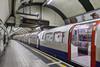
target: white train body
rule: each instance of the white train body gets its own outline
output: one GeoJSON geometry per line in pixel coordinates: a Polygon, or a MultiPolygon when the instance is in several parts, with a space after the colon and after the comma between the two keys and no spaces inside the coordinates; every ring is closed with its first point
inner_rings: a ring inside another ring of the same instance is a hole
{"type": "MultiPolygon", "coordinates": [[[[30,34],[30,37],[26,38],[27,39],[31,40],[27,42],[30,42],[30,44],[35,46],[42,51],[46,52],[51,55],[56,57],[66,62],[69,61],[67,62],[72,62],[80,65],[86,67],[99,67],[100,65],[100,19],[95,19],[97,20],[92,20],[80,23],[72,24],[60,27],[59,27],[52,29],[43,31],[36,33],[37,32],[33,33],[30,34]]],[[[20,35],[23,36],[24,36],[24,38],[22,37],[18,38],[20,37],[17,35],[12,38],[23,41],[23,38],[24,40],[26,34],[24,35],[20,35]]],[[[24,42],[26,42],[25,39],[24,42]]]]}

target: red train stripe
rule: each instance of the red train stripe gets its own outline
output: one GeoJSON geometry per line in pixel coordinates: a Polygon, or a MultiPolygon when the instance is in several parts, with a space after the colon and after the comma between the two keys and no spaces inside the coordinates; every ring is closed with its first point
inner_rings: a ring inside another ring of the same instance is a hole
{"type": "Polygon", "coordinates": [[[72,61],[71,60],[71,44],[72,36],[72,32],[74,28],[76,25],[74,25],[74,27],[73,25],[69,31],[68,44],[68,62],[72,61]]]}
{"type": "Polygon", "coordinates": [[[96,50],[95,39],[96,27],[99,23],[100,25],[100,21],[96,21],[96,23],[93,27],[92,32],[92,39],[91,46],[92,44],[91,49],[91,67],[96,67],[96,50]]]}

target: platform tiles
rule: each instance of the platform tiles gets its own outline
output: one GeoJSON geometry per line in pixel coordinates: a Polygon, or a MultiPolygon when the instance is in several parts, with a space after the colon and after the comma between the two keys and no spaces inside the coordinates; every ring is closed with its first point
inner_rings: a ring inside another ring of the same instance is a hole
{"type": "Polygon", "coordinates": [[[30,51],[23,46],[19,44],[21,43],[19,43],[13,40],[10,40],[10,41],[7,48],[6,49],[5,54],[1,57],[0,58],[0,67],[49,67],[49,66],[36,56],[30,51]]]}
{"type": "Polygon", "coordinates": [[[75,67],[71,65],[60,60],[52,56],[47,54],[47,53],[41,51],[35,48],[31,47],[24,43],[18,41],[19,43],[28,49],[35,55],[41,59],[43,61],[50,67],[75,67]]]}

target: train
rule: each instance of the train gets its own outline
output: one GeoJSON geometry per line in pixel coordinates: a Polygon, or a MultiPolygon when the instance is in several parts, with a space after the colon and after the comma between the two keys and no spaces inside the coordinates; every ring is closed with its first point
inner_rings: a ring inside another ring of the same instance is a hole
{"type": "Polygon", "coordinates": [[[1,19],[0,20],[0,56],[2,56],[3,55],[5,50],[8,43],[8,33],[7,29],[1,19]]]}
{"type": "Polygon", "coordinates": [[[31,33],[24,34],[20,35],[17,35],[13,36],[13,39],[26,43],[31,46],[36,48],[51,55],[60,59],[71,64],[71,63],[73,64],[80,65],[75,67],[80,67],[78,66],[86,67],[99,67],[100,65],[100,36],[99,38],[100,34],[100,17],[99,19],[95,19],[87,21],[71,24],[69,24],[64,26],[58,27],[51,29],[40,31],[35,32],[31,33]]]}

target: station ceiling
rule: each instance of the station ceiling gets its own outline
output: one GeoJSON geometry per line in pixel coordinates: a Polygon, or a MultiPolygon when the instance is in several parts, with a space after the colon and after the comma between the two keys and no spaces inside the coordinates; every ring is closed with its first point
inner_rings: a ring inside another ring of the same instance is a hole
{"type": "Polygon", "coordinates": [[[57,13],[57,14],[61,16],[61,18],[65,21],[67,18],[78,15],[88,12],[95,9],[99,9],[100,7],[100,0],[53,0],[48,4],[46,3],[50,0],[19,0],[15,0],[14,4],[15,2],[15,12],[28,6],[35,6],[33,5],[37,6],[41,6],[40,5],[43,7],[46,7],[51,9],[57,13]],[[32,3],[30,5],[29,1],[32,3]],[[24,7],[23,5],[24,3],[24,7]],[[87,5],[84,5],[85,4],[87,5]]]}
{"type": "MultiPolygon", "coordinates": [[[[87,11],[84,7],[80,2],[80,1],[84,1],[85,5],[87,2],[87,1],[91,1],[90,2],[92,5],[94,9],[96,9],[100,8],[100,0],[52,0],[52,2],[48,5],[51,5],[55,7],[61,11],[66,17],[70,17],[84,13],[87,11]]],[[[49,0],[30,0],[34,3],[43,3],[49,0]]],[[[28,2],[28,0],[21,0],[24,1],[28,2]]],[[[87,7],[90,5],[89,3],[87,7]]],[[[88,8],[89,9],[92,7],[88,8]]]]}

